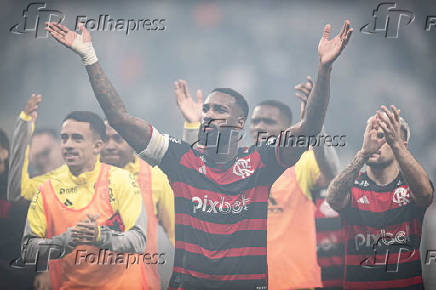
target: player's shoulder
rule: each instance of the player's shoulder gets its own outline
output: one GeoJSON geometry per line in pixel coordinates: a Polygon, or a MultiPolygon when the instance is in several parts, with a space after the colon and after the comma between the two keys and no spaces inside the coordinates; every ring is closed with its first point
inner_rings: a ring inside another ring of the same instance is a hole
{"type": "Polygon", "coordinates": [[[39,187],[51,183],[54,185],[58,183],[63,183],[69,176],[69,171],[70,173],[68,166],[65,164],[49,172],[34,178],[32,178],[36,180],[40,183],[39,187]]]}
{"type": "Polygon", "coordinates": [[[299,168],[311,167],[316,164],[316,160],[315,157],[313,150],[308,150],[304,152],[303,152],[299,160],[295,163],[295,167],[298,168],[299,168]]]}
{"type": "Polygon", "coordinates": [[[61,178],[66,176],[67,174],[68,176],[69,169],[67,165],[65,164],[64,164],[59,167],[51,171],[40,176],[40,177],[48,179],[53,178],[61,178]]]}
{"type": "Polygon", "coordinates": [[[167,179],[167,175],[157,166],[153,167],[150,166],[150,167],[152,178],[161,179],[167,179]]]}
{"type": "Polygon", "coordinates": [[[122,180],[128,178],[133,174],[127,170],[123,168],[120,168],[106,164],[104,165],[107,166],[108,166],[110,178],[113,179],[118,180],[122,180]]]}

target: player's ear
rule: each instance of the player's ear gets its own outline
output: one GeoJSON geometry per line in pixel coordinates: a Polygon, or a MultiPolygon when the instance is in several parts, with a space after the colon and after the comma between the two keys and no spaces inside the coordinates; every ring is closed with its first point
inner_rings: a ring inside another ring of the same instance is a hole
{"type": "Polygon", "coordinates": [[[103,149],[104,143],[100,138],[96,138],[96,140],[94,144],[94,151],[96,154],[96,155],[100,154],[101,150],[103,149]]]}
{"type": "Polygon", "coordinates": [[[408,142],[407,141],[403,141],[404,146],[407,148],[408,148],[408,142]]]}
{"type": "Polygon", "coordinates": [[[240,118],[239,116],[237,122],[239,126],[241,129],[244,128],[246,120],[245,118],[241,116],[240,118]]]}

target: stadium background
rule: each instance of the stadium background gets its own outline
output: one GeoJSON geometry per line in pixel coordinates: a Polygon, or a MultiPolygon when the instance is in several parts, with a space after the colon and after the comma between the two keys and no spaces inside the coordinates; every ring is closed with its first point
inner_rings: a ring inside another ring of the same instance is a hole
{"type": "MultiPolygon", "coordinates": [[[[97,19],[99,15],[109,14],[114,19],[164,18],[166,29],[162,31],[136,31],[129,34],[113,31],[93,32],[94,46],[103,66],[131,113],[149,121],[161,131],[180,137],[184,120],[176,107],[172,83],[179,78],[186,79],[193,94],[198,87],[206,93],[216,87],[233,87],[245,95],[251,106],[265,99],[278,99],[290,105],[296,122],[299,115],[299,102],[295,96],[294,85],[305,80],[306,75],[315,75],[318,63],[317,46],[323,27],[326,23],[332,23],[332,35],[336,35],[346,18],[350,19],[354,32],[349,45],[334,66],[332,75],[331,98],[325,125],[330,134],[346,135],[346,147],[337,147],[342,166],[350,161],[355,152],[360,148],[366,120],[382,104],[396,104],[411,126],[412,134],[410,149],[435,181],[436,174],[436,123],[435,110],[436,26],[430,31],[425,31],[426,16],[436,15],[436,2],[430,1],[396,1],[398,9],[411,10],[416,16],[412,24],[400,28],[398,39],[387,39],[383,33],[371,35],[360,33],[360,28],[371,21],[373,11],[381,1],[128,1],[46,1],[47,8],[62,11],[65,16],[64,25],[73,28],[78,14],[97,19]]],[[[11,134],[17,116],[32,92],[43,94],[43,102],[40,106],[37,126],[59,128],[63,118],[70,110],[93,110],[103,116],[89,84],[87,74],[78,57],[49,38],[36,39],[34,31],[17,36],[8,30],[15,24],[23,22],[23,10],[31,1],[2,0],[0,12],[0,60],[0,126],[11,134]]]]}

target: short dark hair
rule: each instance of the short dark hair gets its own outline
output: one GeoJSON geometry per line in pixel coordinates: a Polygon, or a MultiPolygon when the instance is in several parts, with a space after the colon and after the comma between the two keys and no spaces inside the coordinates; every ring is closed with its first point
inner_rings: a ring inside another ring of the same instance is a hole
{"type": "Polygon", "coordinates": [[[276,100],[266,100],[257,104],[256,107],[266,105],[276,107],[284,117],[288,119],[289,121],[288,125],[290,126],[292,122],[293,116],[292,112],[289,106],[285,104],[280,101],[276,100]]]}
{"type": "Polygon", "coordinates": [[[214,88],[211,93],[218,92],[225,94],[227,94],[231,96],[235,99],[235,103],[240,107],[243,113],[245,119],[247,119],[249,110],[249,106],[243,95],[239,93],[233,89],[229,88],[214,88]]]}
{"type": "Polygon", "coordinates": [[[80,122],[86,122],[90,124],[90,126],[91,130],[99,136],[103,141],[107,141],[106,128],[104,122],[101,117],[97,115],[97,114],[90,111],[73,111],[67,115],[64,119],[63,122],[64,122],[69,119],[71,119],[80,122]]]}
{"type": "Polygon", "coordinates": [[[6,133],[3,129],[0,128],[0,146],[9,151],[9,139],[6,133]]]}
{"type": "Polygon", "coordinates": [[[41,135],[44,134],[49,135],[55,139],[56,140],[60,139],[59,138],[59,135],[57,130],[52,128],[38,128],[34,130],[33,136],[37,135],[41,135]]]}

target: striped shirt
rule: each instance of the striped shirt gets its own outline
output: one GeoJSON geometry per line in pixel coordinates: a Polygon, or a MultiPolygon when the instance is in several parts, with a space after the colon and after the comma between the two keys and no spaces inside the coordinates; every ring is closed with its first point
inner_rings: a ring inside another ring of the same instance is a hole
{"type": "Polygon", "coordinates": [[[409,188],[400,173],[391,183],[385,186],[379,186],[369,179],[366,173],[361,173],[351,190],[350,202],[341,212],[342,221],[344,226],[345,241],[345,289],[383,289],[387,288],[404,289],[423,289],[422,285],[420,255],[419,248],[421,236],[421,229],[425,208],[418,207],[414,201],[409,188]]]}
{"type": "Polygon", "coordinates": [[[209,288],[232,289],[267,289],[267,263],[266,256],[268,195],[272,184],[286,169],[279,165],[275,148],[266,145],[239,150],[237,158],[225,166],[213,168],[207,166],[202,155],[186,143],[166,136],[165,152],[158,165],[168,176],[175,198],[175,246],[176,250],[173,275],[170,284],[170,289],[204,289],[209,288]]]}
{"type": "Polygon", "coordinates": [[[337,212],[333,210],[327,202],[326,198],[322,193],[326,192],[318,190],[311,193],[313,200],[316,206],[315,217],[317,236],[317,248],[318,262],[321,268],[323,288],[331,290],[336,289],[342,289],[343,285],[344,271],[344,249],[343,234],[341,220],[337,212]]]}

